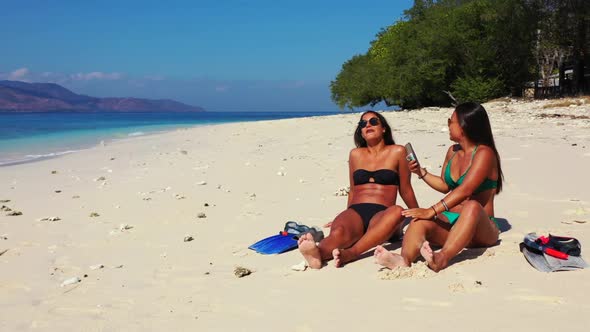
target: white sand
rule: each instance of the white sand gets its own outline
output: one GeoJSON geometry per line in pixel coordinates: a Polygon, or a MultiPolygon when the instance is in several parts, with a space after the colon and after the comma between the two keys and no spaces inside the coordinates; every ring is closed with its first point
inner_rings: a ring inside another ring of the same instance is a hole
{"type": "MultiPolygon", "coordinates": [[[[532,269],[519,251],[518,244],[527,232],[576,236],[581,241],[584,255],[590,259],[590,120],[569,117],[590,115],[588,103],[575,107],[543,108],[548,102],[498,102],[487,104],[504,169],[505,189],[496,199],[496,216],[507,219],[512,228],[501,234],[501,244],[487,250],[466,250],[442,273],[406,273],[404,278],[384,277],[370,255],[339,270],[331,264],[319,271],[295,272],[289,267],[302,261],[297,251],[267,257],[246,249],[253,242],[278,232],[286,221],[295,220],[310,225],[323,225],[346,207],[346,197],[333,194],[348,185],[347,157],[353,145],[352,134],[359,114],[209,126],[116,142],[56,159],[0,168],[0,200],[11,200],[1,204],[24,213],[20,216],[0,216],[0,254],[0,280],[0,331],[243,331],[370,331],[374,330],[511,331],[554,331],[566,326],[568,331],[588,331],[590,269],[546,274],[532,269]],[[240,279],[233,275],[237,265],[255,272],[240,279]],[[61,287],[63,281],[77,276],[81,282],[61,287]],[[539,118],[539,114],[566,114],[560,118],[539,118]]],[[[409,112],[385,113],[399,144],[411,141],[422,164],[431,172],[439,172],[449,141],[445,122],[453,110],[433,108],[409,112]]],[[[420,205],[429,206],[442,197],[414,176],[412,180],[420,205]]],[[[399,242],[389,247],[399,253],[399,242]]]]}

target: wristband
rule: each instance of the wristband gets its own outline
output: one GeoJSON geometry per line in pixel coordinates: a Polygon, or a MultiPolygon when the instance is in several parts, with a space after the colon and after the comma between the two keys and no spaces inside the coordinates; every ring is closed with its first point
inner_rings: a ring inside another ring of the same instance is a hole
{"type": "Polygon", "coordinates": [[[441,199],[440,203],[441,202],[445,209],[445,211],[449,211],[449,207],[448,206],[444,200],[445,199],[441,199]]]}
{"type": "Polygon", "coordinates": [[[420,176],[418,176],[418,179],[423,179],[428,173],[426,168],[424,168],[424,175],[420,176]]]}

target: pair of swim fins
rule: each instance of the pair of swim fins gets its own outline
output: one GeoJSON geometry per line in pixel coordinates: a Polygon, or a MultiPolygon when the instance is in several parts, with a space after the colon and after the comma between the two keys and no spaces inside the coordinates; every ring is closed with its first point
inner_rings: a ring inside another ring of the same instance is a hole
{"type": "Polygon", "coordinates": [[[298,243],[296,235],[289,233],[285,231],[281,231],[279,234],[268,237],[257,242],[248,247],[253,250],[257,252],[263,254],[277,254],[285,252],[293,249],[297,247],[298,243]]]}
{"type": "Polygon", "coordinates": [[[285,225],[283,231],[279,232],[279,234],[268,237],[257,242],[248,247],[255,251],[262,254],[279,254],[293,249],[297,247],[299,237],[307,233],[312,234],[314,241],[318,242],[322,240],[324,236],[322,230],[317,227],[311,227],[292,221],[288,221],[285,225]]]}

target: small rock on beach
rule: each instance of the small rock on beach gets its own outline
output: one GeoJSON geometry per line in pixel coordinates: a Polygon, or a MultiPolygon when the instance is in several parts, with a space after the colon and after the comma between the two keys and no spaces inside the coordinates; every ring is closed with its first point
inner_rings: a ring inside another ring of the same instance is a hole
{"type": "Polygon", "coordinates": [[[239,278],[241,278],[245,276],[249,275],[253,272],[250,269],[239,266],[234,269],[234,275],[239,278]]]}
{"type": "Polygon", "coordinates": [[[60,286],[63,287],[74,284],[81,282],[81,279],[77,277],[71,277],[73,278],[69,278],[63,281],[60,286]]]}
{"type": "Polygon", "coordinates": [[[5,215],[8,216],[18,216],[22,215],[22,212],[14,210],[9,212],[5,215]]]}
{"type": "Polygon", "coordinates": [[[51,222],[56,221],[60,221],[61,219],[62,218],[56,216],[54,217],[44,217],[37,220],[40,221],[47,221],[51,222]]]}

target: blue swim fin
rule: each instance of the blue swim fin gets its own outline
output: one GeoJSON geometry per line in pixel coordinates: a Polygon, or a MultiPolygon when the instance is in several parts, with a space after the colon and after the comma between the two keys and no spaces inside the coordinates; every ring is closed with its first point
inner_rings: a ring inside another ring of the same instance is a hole
{"type": "Polygon", "coordinates": [[[279,238],[283,237],[282,232],[279,232],[279,234],[270,236],[270,237],[265,238],[249,246],[248,248],[256,251],[271,242],[279,238]]]}
{"type": "Polygon", "coordinates": [[[279,234],[268,237],[257,242],[250,246],[249,245],[249,249],[255,250],[257,252],[263,254],[277,254],[282,253],[288,251],[297,247],[297,240],[294,235],[286,232],[280,232],[279,234]]]}

